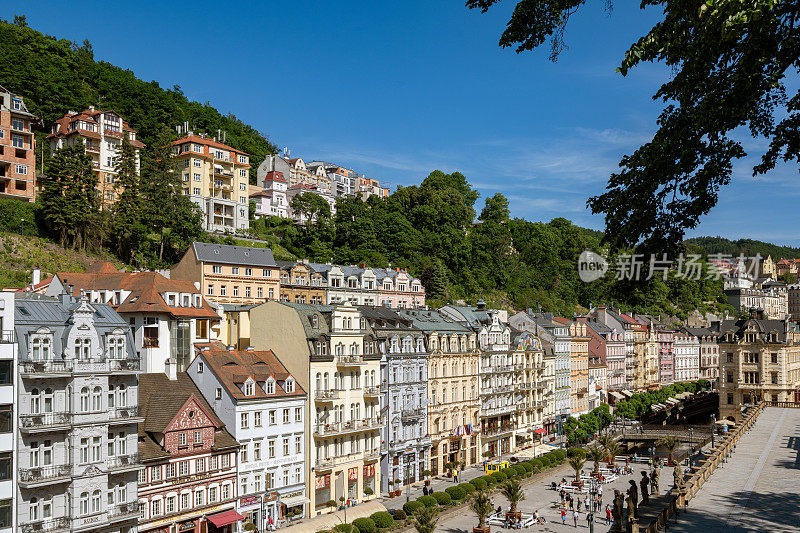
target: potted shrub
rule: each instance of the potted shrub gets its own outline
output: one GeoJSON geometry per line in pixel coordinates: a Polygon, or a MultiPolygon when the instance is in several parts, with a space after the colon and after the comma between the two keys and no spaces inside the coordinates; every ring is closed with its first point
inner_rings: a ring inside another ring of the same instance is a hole
{"type": "Polygon", "coordinates": [[[393,487],[395,482],[393,480],[389,480],[387,483],[388,487],[388,494],[390,498],[395,497],[392,486],[393,487]]]}
{"type": "Polygon", "coordinates": [[[520,513],[517,512],[517,503],[526,498],[520,482],[517,478],[507,480],[501,485],[500,492],[508,501],[510,506],[510,511],[506,515],[507,518],[520,518],[520,513]]]}
{"type": "Polygon", "coordinates": [[[327,502],[326,501],[326,506],[330,508],[332,512],[333,511],[334,511],[336,507],[336,503],[334,499],[333,501],[332,499],[327,502]]]}
{"type": "Polygon", "coordinates": [[[374,494],[374,491],[369,487],[365,487],[363,491],[365,496],[370,496],[374,494]]]}
{"type": "Polygon", "coordinates": [[[425,483],[424,481],[425,486],[430,486],[430,477],[432,473],[430,470],[425,470],[422,472],[422,476],[425,477],[425,483]]]}
{"type": "Polygon", "coordinates": [[[486,523],[487,516],[493,511],[493,507],[490,498],[486,492],[481,490],[474,493],[470,501],[470,507],[477,516],[478,518],[478,526],[472,529],[473,533],[490,533],[491,529],[486,523]]]}
{"type": "Polygon", "coordinates": [[[448,477],[452,477],[452,474],[455,467],[455,464],[452,462],[448,462],[444,464],[444,467],[446,471],[446,476],[448,477]]]}

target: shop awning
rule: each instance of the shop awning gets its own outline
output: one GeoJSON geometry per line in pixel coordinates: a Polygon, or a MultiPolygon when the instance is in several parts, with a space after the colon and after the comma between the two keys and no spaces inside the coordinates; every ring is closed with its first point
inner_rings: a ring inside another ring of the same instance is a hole
{"type": "Polygon", "coordinates": [[[622,394],[616,391],[610,391],[609,394],[618,400],[625,400],[626,397],[622,394]]]}
{"type": "Polygon", "coordinates": [[[310,499],[304,496],[300,495],[289,498],[285,499],[281,499],[281,503],[286,505],[287,507],[291,507],[302,504],[309,503],[310,499]]]}
{"type": "Polygon", "coordinates": [[[538,428],[533,430],[534,433],[542,435],[542,434],[546,434],[547,432],[546,430],[541,428],[538,428]]]}
{"type": "Polygon", "coordinates": [[[233,524],[244,519],[245,518],[235,510],[230,510],[211,515],[207,517],[209,521],[213,523],[215,527],[222,527],[228,525],[233,524]]]}

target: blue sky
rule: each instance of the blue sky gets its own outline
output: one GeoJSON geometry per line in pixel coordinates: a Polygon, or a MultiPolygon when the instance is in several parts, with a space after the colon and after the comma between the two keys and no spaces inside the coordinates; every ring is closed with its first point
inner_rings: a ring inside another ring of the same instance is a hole
{"type": "MultiPolygon", "coordinates": [[[[506,0],[486,14],[464,8],[463,1],[352,2],[348,1],[181,2],[56,2],[32,0],[16,7],[9,2],[0,7],[0,17],[11,19],[15,13],[25,13],[32,28],[79,42],[88,37],[93,43],[96,57],[133,70],[141,79],[158,81],[163,88],[179,84],[187,96],[238,116],[299,157],[335,161],[396,186],[419,183],[431,170],[462,171],[484,198],[500,190],[509,198],[513,215],[544,222],[560,215],[584,226],[602,229],[603,221],[585,209],[586,198],[601,191],[620,158],[651,136],[661,105],[650,97],[667,75],[662,65],[644,65],[625,78],[613,72],[628,45],[651,26],[656,14],[638,11],[638,2],[617,2],[610,16],[602,9],[605,2],[594,1],[570,23],[565,37],[569,47],[556,64],[547,61],[547,48],[519,55],[496,44],[515,2],[506,0]]],[[[800,228],[792,222],[800,192],[796,169],[784,167],[764,179],[750,177],[751,160],[738,165],[734,183],[721,193],[719,205],[692,234],[756,238],[800,246],[800,228]]],[[[747,140],[746,148],[755,158],[764,147],[764,141],[747,140]]]]}

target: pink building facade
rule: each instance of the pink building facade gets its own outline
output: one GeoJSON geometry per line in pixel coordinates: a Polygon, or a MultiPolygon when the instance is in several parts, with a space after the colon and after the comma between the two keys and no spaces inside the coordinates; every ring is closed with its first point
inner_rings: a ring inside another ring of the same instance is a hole
{"type": "Polygon", "coordinates": [[[379,292],[378,303],[383,306],[395,309],[408,309],[421,308],[425,306],[425,290],[420,280],[409,275],[407,271],[400,269],[393,269],[375,269],[377,288],[379,292]]]}

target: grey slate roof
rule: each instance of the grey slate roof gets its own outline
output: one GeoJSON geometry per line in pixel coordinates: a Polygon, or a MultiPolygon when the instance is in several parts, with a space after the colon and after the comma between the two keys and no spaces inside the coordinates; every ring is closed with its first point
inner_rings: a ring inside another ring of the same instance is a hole
{"type": "Polygon", "coordinates": [[[470,329],[444,316],[437,311],[427,310],[403,310],[400,314],[411,318],[415,327],[427,333],[432,332],[467,333],[471,333],[470,329]]]}
{"type": "Polygon", "coordinates": [[[259,267],[277,267],[271,249],[216,244],[195,242],[193,246],[197,259],[204,262],[254,266],[259,267]]]}
{"type": "MultiPolygon", "coordinates": [[[[14,322],[15,337],[19,345],[19,361],[29,361],[29,335],[44,327],[50,330],[53,342],[52,351],[54,360],[63,361],[68,337],[73,327],[72,312],[81,305],[81,301],[66,294],[57,299],[36,294],[17,293],[15,297],[14,322]]],[[[122,329],[126,338],[127,359],[135,359],[133,338],[128,323],[107,303],[92,303],[87,305],[93,310],[93,325],[97,332],[102,353],[106,354],[106,336],[116,330],[122,329]]]]}

